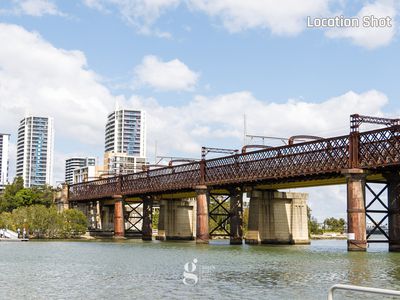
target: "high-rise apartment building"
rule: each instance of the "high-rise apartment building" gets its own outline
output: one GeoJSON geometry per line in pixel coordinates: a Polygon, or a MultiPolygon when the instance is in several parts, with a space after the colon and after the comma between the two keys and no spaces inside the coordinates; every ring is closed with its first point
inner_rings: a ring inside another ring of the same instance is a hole
{"type": "Polygon", "coordinates": [[[146,157],[146,127],[145,112],[140,110],[117,109],[109,115],[106,126],[105,137],[105,152],[121,153],[125,153],[130,156],[146,157]]]}
{"type": "Polygon", "coordinates": [[[141,166],[146,163],[146,127],[145,112],[140,110],[117,109],[113,113],[109,114],[106,126],[105,137],[104,171],[109,175],[113,175],[133,173],[141,170],[141,166]]]}
{"type": "Polygon", "coordinates": [[[96,164],[96,159],[93,157],[73,157],[66,160],[65,169],[65,182],[68,184],[73,184],[74,182],[74,170],[90,166],[95,166],[96,164]]]}
{"type": "Polygon", "coordinates": [[[0,190],[4,189],[4,187],[8,182],[9,161],[9,143],[10,135],[8,134],[1,134],[0,132],[0,190]]]}
{"type": "Polygon", "coordinates": [[[146,164],[146,158],[125,154],[127,153],[120,153],[106,152],[104,156],[104,172],[109,175],[121,175],[139,172],[143,171],[143,166],[147,165],[146,164]]]}
{"type": "Polygon", "coordinates": [[[38,186],[47,184],[52,185],[53,175],[53,163],[54,141],[54,133],[53,118],[47,117],[42,117],[28,116],[21,120],[18,131],[17,150],[17,158],[16,175],[23,178],[25,187],[38,186]]]}

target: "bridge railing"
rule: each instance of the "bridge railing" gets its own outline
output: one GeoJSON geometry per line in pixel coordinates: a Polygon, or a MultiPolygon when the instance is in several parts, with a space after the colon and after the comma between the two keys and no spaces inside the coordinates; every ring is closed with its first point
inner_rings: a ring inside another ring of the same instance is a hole
{"type": "Polygon", "coordinates": [[[371,169],[396,165],[400,165],[400,126],[391,126],[393,127],[344,136],[318,140],[281,147],[265,149],[248,153],[228,156],[214,159],[168,167],[126,175],[109,178],[69,186],[69,200],[87,200],[108,197],[116,194],[133,195],[166,191],[174,191],[194,188],[197,184],[216,185],[286,179],[304,176],[338,173],[343,169],[355,167],[371,169]]]}
{"type": "Polygon", "coordinates": [[[78,184],[70,185],[68,192],[68,196],[70,200],[81,200],[85,199],[86,200],[107,197],[118,194],[119,184],[119,177],[111,177],[102,179],[78,184]]]}
{"type": "Polygon", "coordinates": [[[394,126],[389,128],[360,133],[359,142],[359,167],[372,169],[377,168],[400,164],[400,126],[394,126]]]}
{"type": "Polygon", "coordinates": [[[200,183],[200,166],[199,162],[198,162],[166,167],[148,171],[132,174],[122,176],[122,185],[121,194],[139,193],[156,192],[168,190],[177,190],[181,189],[192,188],[200,183]]]}
{"type": "Polygon", "coordinates": [[[348,167],[349,136],[335,137],[337,138],[323,139],[304,143],[261,150],[247,153],[209,160],[206,161],[206,169],[205,180],[206,184],[223,184],[239,182],[248,182],[269,179],[278,179],[287,177],[304,176],[324,173],[339,172],[343,169],[348,167]]]}

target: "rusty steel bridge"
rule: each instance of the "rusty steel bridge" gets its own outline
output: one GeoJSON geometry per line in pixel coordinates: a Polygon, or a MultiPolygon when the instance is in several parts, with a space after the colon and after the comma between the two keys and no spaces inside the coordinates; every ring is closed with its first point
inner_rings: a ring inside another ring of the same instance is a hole
{"type": "MultiPolygon", "coordinates": [[[[400,158],[400,119],[392,119],[352,115],[351,120],[351,134],[329,138],[322,138],[310,141],[298,143],[292,142],[288,145],[263,149],[245,153],[231,155],[213,159],[203,159],[199,161],[177,165],[172,165],[156,169],[149,169],[145,171],[132,174],[122,175],[68,186],[68,201],[78,203],[111,198],[115,195],[119,195],[124,198],[141,198],[165,194],[191,194],[196,195],[196,187],[203,186],[212,191],[226,191],[239,187],[244,190],[248,187],[256,189],[268,189],[272,190],[302,187],[309,187],[348,183],[348,189],[353,182],[350,174],[364,174],[364,183],[387,183],[391,180],[396,187],[389,188],[389,193],[395,193],[392,205],[386,205],[387,217],[392,224],[392,236],[387,236],[388,240],[399,239],[394,242],[400,246],[400,207],[399,202],[400,186],[399,182],[400,158]],[[359,127],[363,123],[383,124],[384,128],[360,132],[359,127]]],[[[356,233],[355,244],[362,243],[365,239],[357,236],[357,224],[360,212],[365,216],[366,206],[365,197],[361,197],[364,204],[360,206],[360,203],[352,205],[352,195],[348,196],[348,227],[356,233]]],[[[381,223],[373,221],[378,231],[381,223]]],[[[374,201],[380,200],[378,193],[375,193],[374,201]]]]}
{"type": "Polygon", "coordinates": [[[345,178],[341,171],[347,169],[358,168],[368,171],[368,178],[374,181],[385,181],[383,174],[389,170],[400,168],[400,125],[394,125],[387,128],[359,133],[357,129],[348,135],[295,144],[213,159],[167,167],[76,184],[69,185],[69,201],[87,201],[93,199],[109,198],[117,194],[129,197],[160,193],[171,193],[193,191],[196,186],[205,185],[210,188],[220,189],[228,186],[237,185],[261,186],[265,188],[285,188],[314,186],[341,183],[345,183],[345,178]]]}

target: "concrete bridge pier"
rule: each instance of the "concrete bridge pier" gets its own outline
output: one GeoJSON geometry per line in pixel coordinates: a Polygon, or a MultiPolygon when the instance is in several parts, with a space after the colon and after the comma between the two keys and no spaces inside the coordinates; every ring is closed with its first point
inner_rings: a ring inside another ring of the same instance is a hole
{"type": "Polygon", "coordinates": [[[183,199],[164,199],[160,201],[160,207],[157,240],[193,240],[196,235],[196,210],[195,199],[191,198],[187,198],[183,199]]]}
{"type": "Polygon", "coordinates": [[[97,205],[97,201],[89,201],[91,202],[75,203],[73,204],[75,205],[71,205],[71,208],[74,208],[79,210],[84,213],[87,219],[87,222],[89,231],[102,229],[101,228],[101,221],[99,220],[100,216],[100,213],[99,208],[97,205]]]}
{"type": "Polygon", "coordinates": [[[153,199],[151,196],[147,196],[143,198],[143,213],[142,234],[142,240],[147,241],[151,241],[152,239],[152,217],[153,203],[153,199]]]}
{"type": "Polygon", "coordinates": [[[388,218],[389,236],[389,252],[400,252],[400,179],[399,172],[392,172],[384,175],[387,179],[388,191],[388,208],[389,214],[388,218]]]}
{"type": "Polygon", "coordinates": [[[243,242],[243,194],[241,188],[233,188],[230,192],[230,214],[231,212],[230,221],[230,245],[241,245],[243,242]]]}
{"type": "Polygon", "coordinates": [[[347,183],[347,213],[348,235],[348,251],[366,251],[367,247],[366,230],[366,219],[365,196],[366,175],[362,169],[348,169],[341,172],[346,175],[347,183]]]}
{"type": "Polygon", "coordinates": [[[167,213],[167,206],[166,208],[167,202],[164,200],[160,200],[159,207],[159,212],[158,229],[158,233],[156,237],[156,240],[158,240],[162,241],[166,240],[166,232],[165,228],[166,228],[165,220],[167,213]]]}
{"type": "Polygon", "coordinates": [[[203,186],[197,186],[196,189],[197,216],[196,229],[196,243],[200,243],[209,244],[209,216],[208,209],[207,192],[208,194],[207,186],[201,185],[203,186]]]}
{"type": "Polygon", "coordinates": [[[307,194],[303,193],[296,193],[280,192],[273,190],[253,190],[251,195],[249,213],[249,219],[248,232],[245,241],[248,244],[309,244],[307,212],[307,194]]]}
{"type": "Polygon", "coordinates": [[[119,195],[115,195],[113,196],[114,204],[114,238],[124,238],[125,234],[125,230],[124,209],[124,205],[123,196],[119,195]]]}
{"type": "Polygon", "coordinates": [[[260,223],[259,221],[260,215],[259,217],[261,203],[263,200],[263,192],[259,190],[254,190],[252,191],[251,192],[251,196],[249,204],[249,208],[248,229],[247,234],[245,238],[245,243],[248,244],[252,244],[256,245],[260,243],[261,242],[259,228],[260,223]]]}

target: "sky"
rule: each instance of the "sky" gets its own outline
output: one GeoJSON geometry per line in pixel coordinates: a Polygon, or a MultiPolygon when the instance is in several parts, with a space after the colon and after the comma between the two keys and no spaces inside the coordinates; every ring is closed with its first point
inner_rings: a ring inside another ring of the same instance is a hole
{"type": "MultiPolygon", "coordinates": [[[[244,114],[246,118],[247,134],[286,137],[302,134],[330,137],[349,133],[349,115],[353,113],[391,117],[400,115],[400,92],[398,80],[400,71],[398,21],[400,2],[396,0],[246,0],[83,0],[67,1],[45,0],[0,0],[0,132],[11,133],[10,165],[11,177],[15,174],[16,137],[19,121],[27,114],[53,117],[55,124],[55,182],[63,182],[65,159],[72,156],[94,156],[102,160],[106,117],[116,106],[147,111],[147,155],[152,163],[155,155],[200,158],[201,146],[239,148],[244,144],[244,114]],[[307,21],[336,16],[390,18],[391,26],[369,28],[362,26],[350,28],[310,28],[307,21]]],[[[320,220],[328,216],[345,217],[346,209],[345,186],[300,190],[310,192],[309,201],[313,214],[320,220]]],[[[261,143],[248,139],[245,143],[261,143]]]]}

